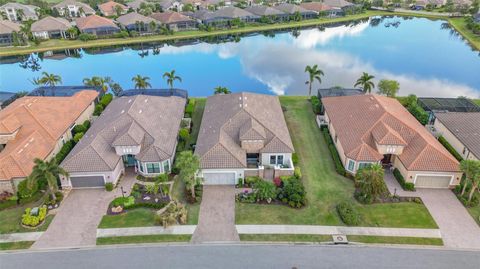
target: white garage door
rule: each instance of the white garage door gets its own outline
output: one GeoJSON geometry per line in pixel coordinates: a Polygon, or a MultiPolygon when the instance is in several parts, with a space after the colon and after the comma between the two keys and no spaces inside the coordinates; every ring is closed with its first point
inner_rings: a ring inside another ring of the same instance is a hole
{"type": "Polygon", "coordinates": [[[71,182],[73,188],[87,188],[100,187],[104,187],[104,177],[99,175],[97,176],[78,176],[70,177],[71,182]]]}
{"type": "Polygon", "coordinates": [[[451,176],[447,176],[427,175],[418,175],[415,183],[415,187],[420,188],[448,188],[449,185],[451,180],[451,176]]]}
{"type": "Polygon", "coordinates": [[[204,184],[207,185],[235,185],[236,183],[235,173],[233,172],[224,172],[222,173],[203,173],[204,179],[204,184]]]}

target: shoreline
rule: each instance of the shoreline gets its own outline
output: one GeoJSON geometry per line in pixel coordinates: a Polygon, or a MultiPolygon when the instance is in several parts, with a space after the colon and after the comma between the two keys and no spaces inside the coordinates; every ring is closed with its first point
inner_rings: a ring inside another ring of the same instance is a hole
{"type": "Polygon", "coordinates": [[[475,36],[464,29],[463,18],[450,18],[433,14],[420,14],[408,12],[397,11],[393,12],[372,10],[369,10],[364,13],[335,18],[324,18],[285,23],[254,26],[247,26],[242,28],[219,30],[207,32],[197,30],[193,31],[176,32],[172,35],[153,35],[136,37],[99,39],[86,42],[78,40],[65,40],[51,39],[43,42],[38,46],[0,48],[0,57],[23,55],[34,53],[56,50],[114,46],[117,45],[129,45],[150,42],[158,42],[176,40],[182,40],[196,38],[200,38],[230,34],[241,34],[265,31],[280,30],[313,26],[318,26],[332,23],[352,21],[364,19],[376,16],[409,16],[421,18],[438,19],[444,20],[450,24],[454,30],[458,32],[473,49],[480,50],[480,37],[475,36]]]}

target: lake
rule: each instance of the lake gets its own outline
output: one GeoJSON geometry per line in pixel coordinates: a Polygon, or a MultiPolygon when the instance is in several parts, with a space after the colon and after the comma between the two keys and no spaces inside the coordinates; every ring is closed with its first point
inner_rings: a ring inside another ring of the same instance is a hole
{"type": "Polygon", "coordinates": [[[419,96],[455,97],[464,96],[480,98],[480,53],[472,49],[464,40],[443,21],[418,18],[378,17],[367,20],[315,28],[254,34],[238,37],[220,37],[207,40],[195,40],[105,48],[60,51],[22,56],[0,58],[0,91],[31,91],[34,87],[30,81],[44,72],[58,74],[63,78],[63,85],[81,85],[84,77],[109,76],[126,90],[133,87],[131,78],[137,74],[150,77],[153,88],[167,88],[161,74],[174,68],[183,81],[174,85],[179,88],[188,89],[190,96],[204,96],[211,95],[215,86],[224,86],[233,91],[249,91],[285,95],[306,95],[308,90],[306,84],[307,74],[303,72],[306,65],[318,64],[325,74],[321,85],[315,83],[315,88],[337,86],[352,87],[358,77],[365,71],[375,76],[375,82],[381,79],[393,79],[400,82],[400,95],[415,94],[419,96]]]}

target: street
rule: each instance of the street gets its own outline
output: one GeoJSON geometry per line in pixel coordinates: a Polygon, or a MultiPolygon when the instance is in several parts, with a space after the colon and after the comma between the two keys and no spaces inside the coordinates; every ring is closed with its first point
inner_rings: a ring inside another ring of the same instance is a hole
{"type": "Polygon", "coordinates": [[[299,269],[312,268],[434,268],[478,268],[480,263],[480,252],[432,249],[421,248],[416,249],[363,246],[290,245],[216,244],[202,244],[198,245],[156,245],[105,247],[63,250],[13,252],[0,254],[0,268],[4,269],[33,267],[37,269],[68,268],[76,269],[85,268],[110,268],[115,269],[130,268],[227,268],[231,269],[240,268],[295,268],[299,269]]]}

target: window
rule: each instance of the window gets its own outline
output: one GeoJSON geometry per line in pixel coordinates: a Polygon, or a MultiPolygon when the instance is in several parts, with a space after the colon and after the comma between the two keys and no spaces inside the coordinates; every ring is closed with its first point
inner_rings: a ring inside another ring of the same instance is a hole
{"type": "Polygon", "coordinates": [[[158,163],[147,163],[146,165],[147,169],[147,173],[160,173],[160,164],[158,163]]]}
{"type": "Polygon", "coordinates": [[[170,172],[170,164],[169,160],[167,160],[163,162],[163,169],[164,173],[166,173],[170,172]]]}
{"type": "Polygon", "coordinates": [[[367,167],[371,165],[371,163],[361,162],[360,162],[358,166],[358,169],[361,169],[367,167]]]}
{"type": "Polygon", "coordinates": [[[277,164],[279,165],[283,165],[283,160],[284,156],[282,155],[270,155],[270,164],[273,165],[277,164]]]}
{"type": "Polygon", "coordinates": [[[277,158],[277,164],[282,165],[283,165],[283,155],[278,155],[277,158]]]}
{"type": "Polygon", "coordinates": [[[349,160],[348,163],[347,171],[348,170],[352,172],[354,171],[355,163],[355,161],[351,160],[349,160]]]}

